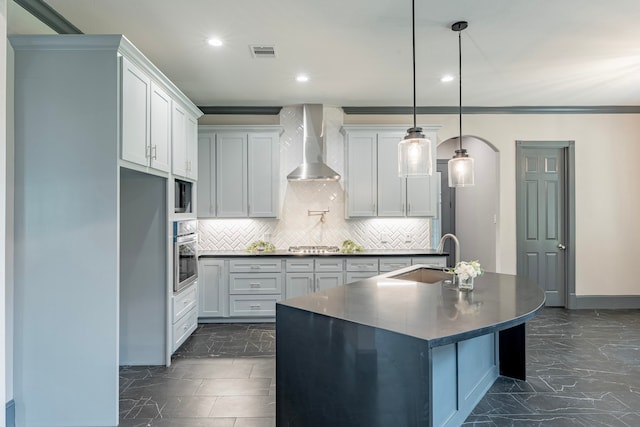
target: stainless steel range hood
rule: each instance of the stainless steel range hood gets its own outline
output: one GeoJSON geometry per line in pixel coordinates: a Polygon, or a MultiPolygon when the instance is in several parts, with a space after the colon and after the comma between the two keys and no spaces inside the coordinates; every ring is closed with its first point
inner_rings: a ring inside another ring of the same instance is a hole
{"type": "Polygon", "coordinates": [[[303,147],[303,163],[286,176],[288,181],[339,181],[340,175],[323,162],[324,135],[323,128],[323,106],[320,104],[305,104],[303,107],[303,128],[304,132],[303,147]]]}

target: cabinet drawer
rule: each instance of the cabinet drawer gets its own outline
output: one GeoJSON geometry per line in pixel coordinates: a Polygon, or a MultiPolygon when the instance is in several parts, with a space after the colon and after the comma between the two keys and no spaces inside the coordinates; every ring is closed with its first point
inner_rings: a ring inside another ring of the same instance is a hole
{"type": "Polygon", "coordinates": [[[178,294],[173,296],[173,311],[172,309],[173,317],[173,324],[180,319],[188,312],[197,305],[197,284],[194,284],[178,294]]]}
{"type": "Polygon", "coordinates": [[[340,272],[344,270],[344,258],[323,258],[321,259],[315,259],[315,272],[340,272]]]}
{"type": "Polygon", "coordinates": [[[348,258],[346,262],[346,271],[365,271],[378,272],[378,258],[348,258]]]}
{"type": "Polygon", "coordinates": [[[278,258],[275,259],[232,259],[229,264],[230,268],[230,272],[282,272],[282,260],[278,258]]]}
{"type": "Polygon", "coordinates": [[[195,330],[197,326],[197,311],[194,306],[194,308],[188,312],[185,316],[173,325],[173,351],[175,352],[186,340],[195,330]]]}
{"type": "Polygon", "coordinates": [[[279,296],[272,295],[256,296],[232,295],[230,298],[230,316],[235,317],[272,317],[276,315],[275,310],[276,302],[280,300],[279,296]]]}
{"type": "Polygon", "coordinates": [[[388,257],[390,258],[384,257],[386,258],[380,258],[379,265],[379,272],[387,272],[396,270],[402,268],[409,267],[411,264],[411,258],[400,257],[394,258],[396,257],[388,257]]]}
{"type": "Polygon", "coordinates": [[[412,257],[412,265],[419,264],[424,264],[431,267],[446,267],[446,263],[447,259],[445,256],[425,256],[421,257],[412,257]]]}
{"type": "Polygon", "coordinates": [[[377,272],[347,272],[346,275],[346,282],[347,284],[372,277],[377,275],[377,272]]]}
{"type": "Polygon", "coordinates": [[[229,277],[229,288],[230,294],[281,294],[282,290],[282,274],[278,273],[250,274],[232,273],[229,277]]]}
{"type": "Polygon", "coordinates": [[[285,260],[286,270],[288,272],[313,272],[314,268],[314,260],[311,258],[303,258],[301,259],[289,259],[285,260]]]}

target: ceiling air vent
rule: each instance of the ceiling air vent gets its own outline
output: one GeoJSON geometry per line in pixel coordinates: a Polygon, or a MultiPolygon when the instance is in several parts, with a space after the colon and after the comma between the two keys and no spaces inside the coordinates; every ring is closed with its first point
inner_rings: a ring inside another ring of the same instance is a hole
{"type": "Polygon", "coordinates": [[[276,58],[275,51],[275,46],[261,45],[250,45],[250,49],[253,57],[256,58],[276,58]]]}

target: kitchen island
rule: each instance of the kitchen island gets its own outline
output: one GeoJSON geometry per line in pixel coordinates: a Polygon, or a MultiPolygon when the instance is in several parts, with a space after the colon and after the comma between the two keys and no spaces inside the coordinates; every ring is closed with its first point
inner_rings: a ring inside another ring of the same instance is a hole
{"type": "Polygon", "coordinates": [[[525,380],[525,323],[543,307],[545,296],[537,285],[522,277],[488,273],[475,279],[475,290],[462,293],[445,282],[451,275],[416,265],[342,286],[280,302],[276,306],[276,418],[278,427],[289,426],[456,426],[462,423],[500,374],[525,380]]]}

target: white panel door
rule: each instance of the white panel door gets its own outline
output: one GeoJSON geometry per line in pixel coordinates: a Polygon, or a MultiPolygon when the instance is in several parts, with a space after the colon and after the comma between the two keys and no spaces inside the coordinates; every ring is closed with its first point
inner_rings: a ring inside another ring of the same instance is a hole
{"type": "Polygon", "coordinates": [[[377,137],[375,132],[357,132],[348,135],[347,148],[347,168],[348,172],[347,183],[347,216],[352,217],[373,217],[377,215],[376,203],[377,197],[377,178],[376,141],[377,137]]]}
{"type": "Polygon", "coordinates": [[[198,308],[198,317],[223,317],[228,316],[228,307],[227,303],[228,295],[228,285],[224,283],[227,276],[224,266],[224,261],[216,259],[208,259],[204,258],[199,261],[199,272],[198,287],[199,291],[198,308]]]}
{"type": "Polygon", "coordinates": [[[248,213],[247,206],[247,157],[246,153],[247,149],[247,133],[227,133],[223,132],[216,135],[216,212],[218,217],[247,217],[248,213]]]}
{"type": "Polygon", "coordinates": [[[406,191],[405,187],[406,179],[398,176],[398,145],[404,136],[404,133],[394,132],[388,133],[379,133],[377,145],[377,164],[378,168],[377,185],[377,202],[378,204],[377,215],[389,217],[405,216],[406,208],[406,191]]]}
{"type": "Polygon", "coordinates": [[[341,272],[336,272],[328,273],[322,272],[324,273],[315,273],[315,291],[317,292],[336,287],[344,284],[344,274],[341,272]]]}
{"type": "Polygon", "coordinates": [[[307,295],[313,292],[314,288],[314,273],[286,273],[285,284],[285,296],[287,299],[307,295]]]}
{"type": "Polygon", "coordinates": [[[278,206],[279,200],[278,196],[279,178],[279,136],[276,131],[275,133],[252,133],[248,134],[248,213],[249,217],[267,217],[276,218],[278,213],[278,206]]]}
{"type": "Polygon", "coordinates": [[[149,141],[150,102],[151,80],[146,74],[127,59],[122,57],[122,98],[121,118],[122,134],[121,159],[129,161],[144,166],[149,166],[149,141]]]}
{"type": "Polygon", "coordinates": [[[187,177],[195,180],[198,176],[198,134],[197,119],[193,116],[189,114],[186,114],[186,124],[185,122],[186,130],[185,141],[187,168],[187,177]]]}
{"type": "Polygon", "coordinates": [[[202,134],[198,139],[198,171],[197,194],[197,218],[215,217],[215,134],[206,134],[202,134]]]}
{"type": "Polygon", "coordinates": [[[186,137],[187,113],[178,103],[174,102],[172,108],[172,170],[173,174],[182,177],[188,177],[186,137]]]}
{"type": "Polygon", "coordinates": [[[171,128],[171,99],[167,93],[156,84],[151,81],[150,132],[150,166],[156,169],[166,172],[170,172],[170,166],[171,128]]]}

